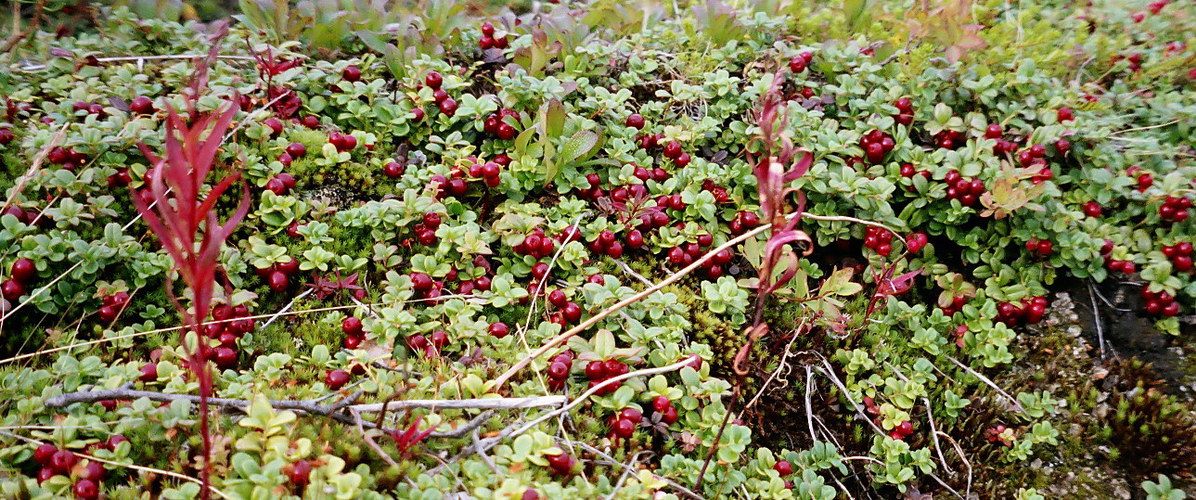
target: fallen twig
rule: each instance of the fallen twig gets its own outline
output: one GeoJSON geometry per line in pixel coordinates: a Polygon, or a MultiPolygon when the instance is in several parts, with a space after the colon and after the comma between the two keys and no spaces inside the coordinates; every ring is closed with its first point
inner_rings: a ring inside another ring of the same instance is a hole
{"type": "Polygon", "coordinates": [[[1026,414],[1025,410],[1016,399],[1011,396],[987,377],[977,372],[949,355],[945,355],[946,358],[951,361],[959,367],[976,377],[1004,397],[1020,412],[1026,414]]]}

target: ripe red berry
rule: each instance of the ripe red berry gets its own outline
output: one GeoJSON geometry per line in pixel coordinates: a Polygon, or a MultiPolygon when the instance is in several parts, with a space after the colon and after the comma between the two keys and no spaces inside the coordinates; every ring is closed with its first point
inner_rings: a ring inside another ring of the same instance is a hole
{"type": "Polygon", "coordinates": [[[673,140],[675,141],[671,141],[664,147],[663,154],[666,158],[675,159],[679,157],[682,153],[682,148],[680,142],[673,140]]]}
{"type": "Polygon", "coordinates": [[[631,407],[626,407],[621,410],[618,415],[618,418],[625,419],[637,424],[642,421],[642,412],[638,409],[631,407]]]}
{"type": "Polygon", "coordinates": [[[427,74],[425,78],[425,84],[434,90],[439,90],[443,82],[443,79],[441,74],[435,71],[432,71],[427,74]]]}
{"type": "Polygon", "coordinates": [[[413,272],[410,276],[412,283],[413,289],[418,292],[426,292],[432,289],[434,283],[431,277],[425,273],[413,272]]]}
{"type": "Polygon", "coordinates": [[[1084,205],[1083,210],[1085,214],[1090,217],[1099,217],[1103,214],[1103,210],[1100,204],[1094,201],[1090,201],[1084,205]]]}
{"type": "Polygon", "coordinates": [[[454,115],[458,107],[458,104],[453,98],[449,97],[438,103],[438,107],[440,112],[450,117],[454,115]]]}
{"type": "Polygon", "coordinates": [[[355,65],[350,65],[345,68],[342,72],[342,78],[349,82],[355,82],[360,80],[361,75],[361,71],[359,67],[355,65]]]}
{"type": "Polygon", "coordinates": [[[289,473],[287,474],[291,483],[301,486],[306,485],[309,481],[312,468],[311,464],[306,460],[300,460],[291,465],[289,473]]]}
{"type": "Polygon", "coordinates": [[[11,265],[10,270],[11,278],[22,283],[27,283],[36,277],[36,268],[34,263],[31,259],[25,258],[19,258],[11,265]]]}
{"type": "Polygon", "coordinates": [[[621,419],[616,420],[612,428],[613,433],[618,437],[626,439],[631,437],[634,433],[635,427],[635,423],[630,420],[621,418],[621,419]]]}
{"type": "Polygon", "coordinates": [[[480,29],[481,33],[485,36],[493,37],[495,31],[494,27],[492,23],[488,21],[484,21],[481,25],[480,29]]]}
{"type": "Polygon", "coordinates": [[[336,369],[327,372],[325,379],[325,384],[335,391],[339,389],[349,382],[351,375],[346,371],[342,369],[336,369]]]}
{"type": "Polygon", "coordinates": [[[505,323],[501,322],[497,322],[490,324],[488,330],[489,334],[495,337],[500,339],[506,337],[509,333],[509,327],[505,323]]]}
{"type": "Polygon", "coordinates": [[[78,462],[78,457],[72,452],[68,450],[58,450],[50,457],[49,466],[59,473],[64,474],[69,473],[71,468],[78,462]]]}
{"type": "Polygon", "coordinates": [[[139,115],[150,114],[154,113],[153,101],[149,97],[143,96],[138,96],[130,101],[129,105],[130,111],[139,115]]]}
{"type": "Polygon", "coordinates": [[[792,474],[793,470],[792,465],[787,461],[779,461],[774,464],[774,470],[779,473],[783,477],[792,474]]]}
{"type": "Polygon", "coordinates": [[[306,153],[306,148],[304,144],[295,142],[288,145],[285,149],[285,153],[289,155],[293,158],[299,158],[303,157],[306,153]]]}
{"type": "Polygon", "coordinates": [[[1074,120],[1074,114],[1072,109],[1067,107],[1063,107],[1057,110],[1057,118],[1059,122],[1068,121],[1074,120]]]}
{"type": "Polygon", "coordinates": [[[652,402],[654,410],[658,412],[663,412],[667,408],[671,407],[671,402],[668,397],[662,396],[657,396],[652,402]]]}
{"type": "Polygon", "coordinates": [[[568,302],[562,309],[562,316],[570,323],[577,323],[581,317],[582,311],[579,305],[573,302],[568,302]]]}
{"type": "Polygon", "coordinates": [[[555,289],[548,294],[548,301],[555,307],[560,308],[565,306],[568,302],[567,298],[565,294],[561,289],[555,289]]]}
{"type": "Polygon", "coordinates": [[[25,295],[26,290],[23,284],[15,279],[9,279],[0,284],[0,294],[6,299],[12,302],[16,302],[21,296],[25,295]]]}
{"type": "Polygon", "coordinates": [[[99,489],[96,483],[89,479],[81,479],[76,482],[73,489],[76,498],[83,500],[90,500],[98,498],[99,493],[99,489]]]}
{"type": "Polygon", "coordinates": [[[558,379],[563,379],[567,377],[569,372],[569,367],[565,363],[559,362],[552,362],[548,368],[548,373],[551,378],[558,379]]]}
{"type": "Polygon", "coordinates": [[[221,368],[227,368],[232,366],[235,364],[237,356],[235,351],[231,348],[222,346],[216,349],[214,359],[217,366],[221,368]]]}
{"type": "Polygon", "coordinates": [[[157,364],[155,363],[145,363],[140,369],[140,373],[139,380],[143,382],[151,382],[156,381],[158,377],[157,364]]]}
{"type": "Polygon", "coordinates": [[[51,462],[51,459],[58,449],[53,443],[42,443],[39,447],[35,449],[34,456],[34,460],[39,464],[43,466],[49,466],[51,462]]]}
{"type": "Polygon", "coordinates": [[[383,169],[383,173],[389,178],[397,178],[401,176],[404,172],[404,167],[395,161],[391,161],[384,165],[383,169]]]}
{"type": "Polygon", "coordinates": [[[638,129],[642,129],[645,125],[645,120],[643,116],[637,113],[634,113],[629,115],[626,119],[625,124],[630,127],[638,129]]]}

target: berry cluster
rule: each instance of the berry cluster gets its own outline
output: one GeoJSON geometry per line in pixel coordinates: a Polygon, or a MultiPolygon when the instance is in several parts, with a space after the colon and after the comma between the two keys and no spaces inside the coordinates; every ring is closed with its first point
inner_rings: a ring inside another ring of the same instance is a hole
{"type": "Polygon", "coordinates": [[[964,305],[966,305],[970,298],[965,295],[954,295],[949,305],[940,307],[944,315],[949,317],[960,311],[964,305]]]}
{"type": "Polygon", "coordinates": [[[984,193],[986,188],[984,182],[980,179],[970,179],[964,178],[957,170],[951,170],[944,176],[944,182],[948,187],[946,193],[947,199],[953,200],[958,199],[962,205],[970,207],[976,204],[980,195],[984,193]]]}
{"type": "Polygon", "coordinates": [[[286,172],[282,172],[277,175],[268,181],[265,188],[277,195],[283,195],[287,193],[296,186],[296,179],[290,174],[286,172]]]}
{"type": "Polygon", "coordinates": [[[105,324],[113,322],[128,304],[130,297],[128,293],[124,292],[116,292],[102,297],[102,305],[97,311],[97,315],[100,321],[105,324]]]}
{"type": "MultiPolygon", "coordinates": [[[[713,242],[713,237],[708,234],[703,234],[698,237],[698,241],[686,243],[669,250],[667,258],[670,264],[678,268],[682,268],[688,266],[703,255],[713,242]]],[[[732,260],[733,255],[730,249],[723,249],[713,255],[711,259],[706,261],[705,267],[701,269],[702,276],[711,280],[716,280],[724,274],[724,266],[732,260]]]]}
{"type": "MultiPolygon", "coordinates": [[[[447,91],[441,88],[443,81],[443,77],[439,72],[431,71],[425,77],[425,83],[429,88],[433,89],[433,99],[437,103],[438,109],[441,113],[452,118],[458,107],[456,100],[448,95],[447,91]]],[[[424,114],[422,109],[416,108],[412,112],[416,120],[422,119],[424,114]]]]}
{"type": "Polygon", "coordinates": [[[436,358],[444,347],[448,344],[448,333],[442,330],[438,330],[433,332],[428,336],[417,334],[407,337],[406,344],[416,353],[422,352],[428,358],[436,358]]]}
{"type": "Polygon", "coordinates": [[[435,233],[442,222],[441,214],[434,212],[424,213],[421,222],[414,225],[412,229],[418,243],[424,246],[432,246],[436,244],[438,239],[435,233]]]}
{"type": "Polygon", "coordinates": [[[1023,299],[1020,305],[1010,302],[1003,302],[998,305],[997,321],[1004,323],[1008,326],[1012,327],[1021,323],[1030,324],[1036,324],[1041,321],[1049,304],[1048,300],[1043,296],[1034,297],[1023,299]]]}
{"type": "Polygon", "coordinates": [[[1192,204],[1191,199],[1186,196],[1179,197],[1168,195],[1165,199],[1163,204],[1159,207],[1158,212],[1159,216],[1165,220],[1175,223],[1179,223],[1185,221],[1190,215],[1189,209],[1192,204]]]}
{"type": "MultiPolygon", "coordinates": [[[[503,167],[511,164],[511,157],[508,157],[506,153],[502,153],[487,161],[476,160],[473,164],[469,166],[469,176],[476,179],[479,179],[490,188],[498,188],[503,167]]],[[[458,185],[454,185],[453,181],[457,181],[456,176],[449,183],[449,193],[455,196],[461,196],[465,194],[465,183],[463,182],[458,185]]]]}
{"type": "MultiPolygon", "coordinates": [[[[911,421],[902,421],[890,431],[889,437],[898,440],[903,440],[914,432],[911,421]]],[[[864,396],[863,401],[866,412],[874,416],[874,419],[879,426],[881,417],[880,409],[876,404],[875,399],[869,396],[864,396]]]]}
{"type": "Polygon", "coordinates": [[[1126,171],[1127,175],[1131,177],[1136,177],[1139,192],[1144,192],[1153,185],[1153,177],[1151,173],[1145,172],[1137,165],[1129,166],[1126,171]]]}
{"type": "Polygon", "coordinates": [[[619,439],[628,439],[632,437],[636,428],[642,420],[643,416],[641,410],[631,407],[627,407],[608,418],[608,424],[611,430],[611,438],[616,440],[619,439]]]}
{"type": "Polygon", "coordinates": [[[354,135],[337,132],[332,132],[329,137],[329,143],[333,145],[338,152],[346,152],[351,151],[357,147],[358,141],[354,135]]]}
{"type": "Polygon", "coordinates": [[[792,73],[800,73],[804,71],[812,61],[813,57],[812,53],[808,51],[804,51],[791,58],[788,64],[789,68],[792,73]]]}
{"type": "Polygon", "coordinates": [[[46,158],[51,164],[58,165],[69,171],[73,171],[88,161],[88,157],[72,148],[65,148],[60,146],[56,146],[49,151],[46,158]]]}
{"type": "Polygon", "coordinates": [[[1053,244],[1050,240],[1046,239],[1030,238],[1025,244],[1025,248],[1029,251],[1036,254],[1041,257],[1049,257],[1053,252],[1053,244]]]}
{"type": "Polygon", "coordinates": [[[350,316],[343,320],[341,325],[342,331],[346,336],[343,342],[344,348],[349,350],[356,349],[364,339],[364,334],[363,323],[359,318],[350,316]]]}
{"type": "Polygon", "coordinates": [[[1166,291],[1151,292],[1148,285],[1141,288],[1141,296],[1146,302],[1145,310],[1147,314],[1154,316],[1174,317],[1181,312],[1181,305],[1175,301],[1175,297],[1166,291]]]}
{"type": "Polygon", "coordinates": [[[729,223],[728,227],[732,234],[738,235],[743,233],[756,227],[760,224],[760,219],[758,213],[747,211],[739,211],[729,223]]]}
{"type": "Polygon", "coordinates": [[[907,249],[909,252],[915,254],[920,252],[928,243],[928,235],[923,232],[913,232],[906,236],[905,240],[907,249]]]}
{"type": "Polygon", "coordinates": [[[85,114],[94,115],[101,119],[107,116],[105,108],[100,103],[79,100],[74,102],[72,107],[73,111],[78,112],[83,111],[85,114]]]}
{"type": "Polygon", "coordinates": [[[276,263],[270,266],[256,269],[257,276],[265,278],[271,290],[277,293],[282,293],[290,286],[290,277],[299,271],[299,264],[298,260],[292,257],[288,257],[288,260],[276,263]]]}
{"type": "Polygon", "coordinates": [[[966,142],[964,134],[961,132],[953,130],[943,130],[934,135],[932,139],[938,148],[953,150],[963,146],[966,142]]]}
{"type": "MultiPolygon", "coordinates": [[[[61,449],[50,443],[44,443],[34,450],[34,460],[43,467],[38,472],[37,480],[40,484],[55,476],[61,475],[70,477],[74,481],[73,492],[76,498],[83,500],[95,499],[99,497],[100,487],[106,471],[101,463],[91,460],[81,463],[79,458],[75,453],[65,449],[61,449]]],[[[91,448],[100,448],[112,451],[122,442],[129,440],[120,434],[111,436],[105,442],[92,444],[91,448]]]]}
{"type": "Polygon", "coordinates": [[[25,258],[18,258],[10,267],[9,279],[5,280],[0,286],[0,294],[8,301],[15,302],[27,292],[27,288],[37,276],[37,271],[34,263],[31,259],[25,258]]]}
{"type": "Polygon", "coordinates": [[[897,123],[908,126],[912,124],[914,117],[914,110],[912,102],[909,98],[903,97],[898,99],[893,103],[899,112],[895,115],[893,117],[897,123]]]}
{"type": "Polygon", "coordinates": [[[205,335],[218,340],[221,345],[214,350],[213,359],[219,368],[228,368],[235,364],[237,357],[237,352],[233,349],[237,344],[241,336],[254,330],[256,326],[256,320],[249,318],[250,312],[247,306],[243,304],[231,307],[223,303],[212,308],[212,317],[215,321],[205,325],[205,335]]]}
{"type": "Polygon", "coordinates": [[[498,49],[504,49],[508,47],[508,41],[506,33],[496,33],[495,28],[491,22],[487,21],[481,24],[480,29],[482,36],[479,40],[479,47],[484,50],[493,48],[498,49]]]}
{"type": "Polygon", "coordinates": [[[678,413],[670,399],[664,396],[658,396],[653,399],[652,404],[653,410],[660,415],[660,421],[668,425],[673,424],[678,418],[678,413]]]}
{"type": "Polygon", "coordinates": [[[526,236],[522,242],[514,246],[512,249],[517,255],[528,255],[537,259],[550,258],[554,253],[556,249],[556,240],[546,236],[542,228],[538,227],[533,229],[532,233],[526,236]]]}
{"type": "Polygon", "coordinates": [[[714,197],[717,204],[722,204],[729,201],[729,195],[726,190],[726,188],[715,184],[713,180],[707,178],[703,183],[702,189],[711,193],[714,197]]]}
{"type": "Polygon", "coordinates": [[[673,140],[666,144],[663,149],[662,154],[665,158],[671,159],[678,168],[685,168],[691,161],[691,157],[689,153],[683,151],[681,143],[675,140],[673,140]]]}
{"type": "Polygon", "coordinates": [[[284,147],[284,152],[279,155],[278,160],[284,167],[289,167],[294,160],[305,156],[307,150],[304,144],[297,142],[293,142],[284,147]]]}
{"type": "Polygon", "coordinates": [[[548,386],[550,390],[559,391],[564,388],[572,368],[572,364],[574,357],[574,353],[570,350],[565,350],[552,358],[547,369],[549,380],[548,386]]]}
{"type": "Polygon", "coordinates": [[[484,121],[484,128],[485,132],[502,140],[510,140],[515,138],[517,132],[513,126],[504,119],[507,117],[512,117],[518,120],[519,114],[514,109],[506,108],[502,108],[497,111],[487,116],[484,121]]]}
{"type": "Polygon", "coordinates": [[[557,311],[550,317],[550,321],[564,326],[578,323],[582,315],[582,308],[576,303],[568,300],[564,292],[558,288],[548,294],[548,301],[557,311]]]}
{"type": "MultiPolygon", "coordinates": [[[[614,359],[609,359],[600,361],[592,361],[587,364],[585,368],[585,375],[590,380],[589,387],[591,388],[612,377],[620,376],[629,372],[629,367],[624,363],[614,359]]],[[[622,380],[608,385],[596,393],[599,395],[605,395],[613,393],[622,385],[622,380]]]]}
{"type": "Polygon", "coordinates": [[[613,258],[618,258],[622,257],[624,249],[622,243],[616,239],[615,234],[609,230],[602,230],[588,245],[590,250],[597,254],[603,254],[613,258]]]}
{"type": "Polygon", "coordinates": [[[1194,246],[1189,242],[1183,242],[1173,245],[1164,245],[1161,250],[1164,256],[1170,260],[1174,268],[1178,271],[1185,272],[1190,271],[1193,267],[1193,261],[1191,255],[1194,246]]]}
{"type": "Polygon", "coordinates": [[[436,299],[440,297],[443,287],[443,282],[434,280],[431,276],[421,272],[413,272],[408,275],[412,282],[412,286],[416,296],[422,299],[436,299]]]}
{"type": "Polygon", "coordinates": [[[874,129],[862,136],[859,141],[859,144],[865,153],[865,157],[870,164],[878,164],[883,162],[885,155],[893,150],[895,146],[895,141],[890,135],[879,129],[874,129]]]}
{"type": "Polygon", "coordinates": [[[865,231],[864,246],[874,251],[881,256],[889,256],[892,249],[892,240],[894,236],[889,230],[868,226],[865,231]]]}

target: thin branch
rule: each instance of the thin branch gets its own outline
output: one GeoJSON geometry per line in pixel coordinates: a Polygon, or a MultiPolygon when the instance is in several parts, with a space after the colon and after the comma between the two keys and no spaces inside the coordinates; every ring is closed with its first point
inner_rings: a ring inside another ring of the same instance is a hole
{"type": "MultiPolygon", "coordinates": [[[[626,467],[626,465],[598,449],[584,442],[571,442],[565,441],[571,446],[576,446],[588,452],[605,459],[604,464],[622,467],[626,467]]],[[[692,499],[699,500],[704,500],[704,497],[681,485],[665,477],[653,474],[655,477],[660,479],[680,493],[692,499]]]]}
{"type": "Polygon", "coordinates": [[[391,456],[382,449],[365,430],[362,423],[359,412],[350,409],[350,413],[355,421],[356,427],[364,440],[370,448],[392,467],[398,467],[398,465],[391,456]]]}
{"type": "MultiPolygon", "coordinates": [[[[389,409],[427,408],[432,409],[513,409],[552,406],[560,405],[567,399],[563,396],[542,396],[527,398],[498,398],[447,400],[408,400],[389,403],[389,409]]],[[[133,399],[146,398],[154,401],[167,402],[179,400],[198,402],[199,396],[135,390],[121,388],[108,390],[80,391],[52,397],[45,401],[46,407],[59,408],[75,403],[90,403],[106,400],[133,399]]],[[[369,413],[381,411],[383,404],[344,404],[344,401],[356,399],[352,396],[340,402],[330,405],[319,405],[316,400],[270,400],[271,406],[276,409],[295,410],[318,415],[330,415],[340,410],[349,410],[364,413],[369,413]]],[[[209,398],[209,404],[216,406],[230,408],[247,408],[253,403],[248,400],[220,398],[209,398]]]]}
{"type": "Polygon", "coordinates": [[[949,355],[944,355],[947,359],[951,361],[959,367],[976,377],[1004,397],[1020,412],[1024,414],[1026,413],[1025,409],[1021,406],[1019,402],[998,386],[991,380],[987,377],[977,372],[949,355]]]}
{"type": "Polygon", "coordinates": [[[482,460],[490,469],[495,474],[501,474],[498,468],[488,456],[485,451],[482,450],[478,432],[475,429],[471,434],[473,446],[478,450],[477,453],[482,460]]]}

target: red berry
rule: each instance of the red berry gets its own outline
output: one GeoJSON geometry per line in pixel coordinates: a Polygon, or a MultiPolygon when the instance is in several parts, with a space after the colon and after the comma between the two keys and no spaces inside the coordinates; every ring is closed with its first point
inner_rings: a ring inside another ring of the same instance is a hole
{"type": "Polygon", "coordinates": [[[561,289],[555,289],[548,294],[548,301],[555,307],[560,308],[565,306],[568,302],[567,298],[565,294],[561,289]]]}
{"type": "Polygon", "coordinates": [[[76,497],[83,500],[91,500],[99,497],[99,489],[96,483],[89,479],[81,479],[75,483],[73,490],[76,497]]]}
{"type": "Polygon", "coordinates": [[[792,465],[787,461],[779,461],[774,464],[774,470],[779,473],[783,477],[792,474],[793,470],[792,465]]]}
{"type": "Polygon", "coordinates": [[[1057,118],[1059,122],[1068,121],[1074,120],[1074,114],[1072,109],[1067,107],[1063,107],[1057,110],[1057,118]]]}
{"type": "Polygon", "coordinates": [[[601,361],[592,361],[585,366],[585,375],[591,380],[598,380],[606,378],[605,364],[601,361]]]}
{"type": "Polygon", "coordinates": [[[450,117],[454,115],[458,107],[458,103],[453,98],[449,97],[439,102],[438,107],[440,112],[450,117]]]}
{"type": "Polygon", "coordinates": [[[237,356],[236,352],[231,348],[222,346],[217,348],[215,351],[215,355],[214,359],[217,366],[221,368],[227,368],[232,366],[235,364],[237,356]]]}
{"type": "Polygon", "coordinates": [[[682,153],[682,148],[679,142],[674,140],[665,145],[663,155],[667,158],[671,159],[675,159],[679,157],[682,153]]]}
{"type": "Polygon", "coordinates": [[[58,450],[50,457],[49,466],[59,473],[64,474],[69,473],[71,468],[78,462],[78,457],[72,452],[68,450],[58,450]]]}
{"type": "Polygon", "coordinates": [[[26,290],[22,283],[14,279],[9,279],[0,284],[0,294],[6,299],[12,302],[16,302],[21,296],[25,295],[26,290]]]}
{"type": "Polygon", "coordinates": [[[434,283],[431,277],[424,273],[415,272],[410,275],[412,282],[413,289],[418,292],[426,292],[432,289],[434,283]]]}
{"type": "Polygon", "coordinates": [[[1090,217],[1099,217],[1103,214],[1103,210],[1100,204],[1094,201],[1090,201],[1084,205],[1083,210],[1085,214],[1090,217]]]}
{"type": "Polygon", "coordinates": [[[34,456],[34,460],[39,464],[43,466],[49,466],[51,462],[51,459],[58,450],[56,446],[50,443],[42,443],[39,447],[35,449],[34,456]]]}
{"type": "Polygon", "coordinates": [[[626,439],[631,437],[634,433],[635,427],[635,423],[627,419],[617,419],[612,428],[613,433],[618,437],[626,439]]]}
{"type": "Polygon", "coordinates": [[[144,96],[137,96],[129,102],[130,111],[138,115],[151,114],[154,112],[153,100],[144,96]]]}
{"type": "Polygon", "coordinates": [[[551,378],[558,379],[563,379],[567,377],[569,372],[569,367],[565,363],[559,362],[552,362],[548,368],[548,373],[551,378]]]}
{"type": "Polygon", "coordinates": [[[509,327],[505,323],[501,322],[496,322],[489,325],[488,330],[489,334],[495,337],[500,339],[506,337],[509,333],[509,327]]]}
{"type": "Polygon", "coordinates": [[[645,125],[645,120],[643,116],[637,113],[633,113],[627,117],[625,122],[627,126],[632,127],[638,129],[642,129],[645,125]]]}
{"type": "Polygon", "coordinates": [[[143,382],[151,382],[156,381],[158,377],[157,364],[155,363],[145,363],[140,369],[140,373],[139,380],[143,382]]]}
{"type": "Polygon", "coordinates": [[[12,278],[22,283],[27,283],[36,277],[36,268],[34,263],[31,259],[25,258],[18,258],[12,265],[10,269],[11,278],[12,278]]]}
{"type": "Polygon", "coordinates": [[[312,468],[311,464],[306,460],[299,460],[292,465],[288,474],[291,483],[301,486],[306,485],[309,481],[312,468]]]}
{"type": "Polygon", "coordinates": [[[360,80],[361,75],[361,71],[359,67],[355,65],[351,65],[342,70],[342,78],[349,82],[355,82],[360,80]]]}
{"type": "Polygon", "coordinates": [[[442,75],[436,71],[432,71],[427,74],[425,78],[425,84],[434,90],[438,90],[441,86],[443,81],[442,75]]]}
{"type": "Polygon", "coordinates": [[[351,375],[346,371],[342,369],[336,369],[327,372],[325,379],[325,384],[335,391],[339,389],[349,382],[351,375]]]}
{"type": "Polygon", "coordinates": [[[303,157],[306,153],[306,148],[304,144],[296,142],[290,144],[285,148],[285,152],[293,158],[299,158],[303,157]]]}
{"type": "Polygon", "coordinates": [[[582,312],[580,306],[572,302],[568,302],[562,309],[562,316],[570,323],[576,323],[580,320],[582,312]]]}

